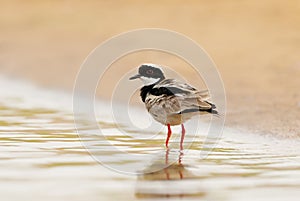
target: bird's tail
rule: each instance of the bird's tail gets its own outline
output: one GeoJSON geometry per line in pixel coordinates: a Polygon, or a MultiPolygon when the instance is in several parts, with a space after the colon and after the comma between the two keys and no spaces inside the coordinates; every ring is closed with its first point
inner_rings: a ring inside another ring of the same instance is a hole
{"type": "Polygon", "coordinates": [[[219,112],[217,110],[215,104],[211,103],[207,101],[204,101],[207,103],[212,106],[211,107],[209,110],[206,110],[207,112],[214,115],[215,116],[220,117],[221,116],[219,112]]]}

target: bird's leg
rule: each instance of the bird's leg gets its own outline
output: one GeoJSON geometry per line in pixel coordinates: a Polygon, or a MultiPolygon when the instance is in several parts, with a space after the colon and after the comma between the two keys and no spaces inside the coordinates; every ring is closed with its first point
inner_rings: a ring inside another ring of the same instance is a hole
{"type": "Polygon", "coordinates": [[[167,124],[168,130],[167,138],[165,143],[167,148],[168,148],[169,139],[170,139],[172,133],[170,124],[167,124]]]}
{"type": "Polygon", "coordinates": [[[186,132],[185,129],[184,124],[181,124],[182,132],[180,143],[180,150],[183,150],[183,140],[184,142],[185,132],[186,132]]]}

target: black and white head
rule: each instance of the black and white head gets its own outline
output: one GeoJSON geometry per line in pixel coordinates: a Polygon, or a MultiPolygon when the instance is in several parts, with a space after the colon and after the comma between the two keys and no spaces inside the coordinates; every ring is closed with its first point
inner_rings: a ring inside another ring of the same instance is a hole
{"type": "Polygon", "coordinates": [[[130,80],[133,80],[138,78],[143,81],[144,85],[151,85],[156,83],[164,79],[166,79],[165,78],[164,74],[162,70],[158,65],[152,64],[143,64],[139,67],[138,74],[132,77],[130,77],[130,80]]]}

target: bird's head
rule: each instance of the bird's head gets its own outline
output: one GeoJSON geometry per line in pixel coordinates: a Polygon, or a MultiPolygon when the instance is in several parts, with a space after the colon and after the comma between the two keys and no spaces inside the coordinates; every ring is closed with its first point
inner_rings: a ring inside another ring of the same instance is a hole
{"type": "Polygon", "coordinates": [[[162,70],[158,65],[152,64],[143,64],[139,66],[138,74],[131,77],[130,76],[130,80],[133,80],[138,78],[143,81],[144,85],[149,85],[154,84],[164,79],[166,79],[165,78],[164,74],[162,70]]]}

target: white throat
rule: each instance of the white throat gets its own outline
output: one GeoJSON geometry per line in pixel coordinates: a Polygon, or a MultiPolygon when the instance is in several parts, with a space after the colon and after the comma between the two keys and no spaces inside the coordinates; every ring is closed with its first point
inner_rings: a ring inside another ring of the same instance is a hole
{"type": "Polygon", "coordinates": [[[144,84],[145,86],[154,84],[160,80],[160,78],[152,78],[141,76],[140,78],[144,84]]]}

